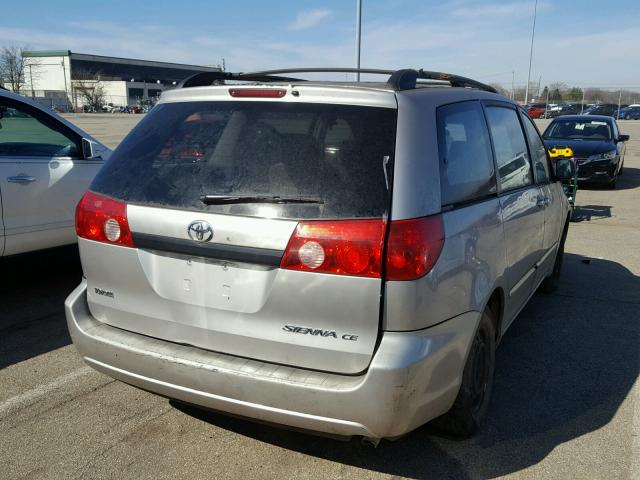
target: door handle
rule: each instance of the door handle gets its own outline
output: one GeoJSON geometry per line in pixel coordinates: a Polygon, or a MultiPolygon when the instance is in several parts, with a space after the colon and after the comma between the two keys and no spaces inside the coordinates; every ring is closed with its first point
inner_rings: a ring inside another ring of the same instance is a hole
{"type": "Polygon", "coordinates": [[[538,197],[536,204],[538,207],[543,208],[547,207],[548,206],[550,202],[548,197],[538,197]]]}
{"type": "Polygon", "coordinates": [[[27,175],[17,175],[15,176],[11,176],[7,178],[7,181],[11,183],[17,183],[24,184],[33,182],[37,179],[35,177],[27,175]]]}

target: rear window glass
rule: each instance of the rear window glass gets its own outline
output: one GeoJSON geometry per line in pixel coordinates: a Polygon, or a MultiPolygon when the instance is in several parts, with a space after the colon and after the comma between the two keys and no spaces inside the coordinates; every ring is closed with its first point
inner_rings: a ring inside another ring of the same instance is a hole
{"type": "Polygon", "coordinates": [[[135,204],[237,215],[282,218],[357,218],[382,216],[388,203],[384,164],[385,157],[393,158],[397,115],[394,109],[371,107],[319,104],[260,102],[183,102],[157,105],[122,142],[92,184],[92,190],[135,204]],[[221,205],[206,205],[199,200],[202,195],[259,196],[313,199],[318,202],[306,204],[240,203],[221,205]]]}

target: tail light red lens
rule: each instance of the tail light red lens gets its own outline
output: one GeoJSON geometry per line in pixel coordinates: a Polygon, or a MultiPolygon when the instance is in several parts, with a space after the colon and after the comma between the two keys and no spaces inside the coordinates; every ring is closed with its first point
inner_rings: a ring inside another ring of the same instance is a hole
{"type": "Polygon", "coordinates": [[[436,262],[441,252],[444,242],[444,230],[441,215],[423,217],[415,219],[392,221],[387,242],[385,273],[386,280],[414,280],[427,274],[436,262]]]}
{"type": "Polygon", "coordinates": [[[81,238],[123,246],[134,247],[133,241],[126,214],[126,203],[90,192],[86,192],[76,207],[75,223],[77,235],[81,238]]]}
{"type": "Polygon", "coordinates": [[[299,223],[289,242],[288,246],[281,262],[281,268],[295,270],[379,278],[381,274],[382,259],[382,248],[384,239],[385,225],[384,220],[374,220],[314,221],[299,223]]]}
{"type": "Polygon", "coordinates": [[[271,88],[267,89],[259,89],[237,88],[229,88],[229,93],[232,97],[239,98],[283,98],[286,94],[286,89],[275,89],[271,88]]]}
{"type": "MultiPolygon", "coordinates": [[[[386,226],[384,220],[348,220],[344,221],[315,221],[299,223],[289,242],[281,263],[281,268],[304,271],[380,278],[382,269],[382,251],[386,226]]],[[[385,280],[414,280],[427,274],[438,259],[444,243],[444,232],[441,217],[438,215],[407,220],[392,221],[388,234],[385,264],[385,280]]]]}

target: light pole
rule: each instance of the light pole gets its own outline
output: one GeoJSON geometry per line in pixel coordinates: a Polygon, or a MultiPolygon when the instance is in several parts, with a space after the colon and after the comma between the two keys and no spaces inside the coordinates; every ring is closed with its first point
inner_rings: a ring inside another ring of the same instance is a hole
{"type": "Polygon", "coordinates": [[[534,42],[535,29],[537,10],[537,6],[538,0],[535,0],[534,9],[533,25],[532,30],[531,40],[530,53],[528,73],[527,82],[525,90],[525,96],[524,103],[526,104],[528,101],[529,85],[531,73],[532,59],[533,50],[534,42]]]}
{"type": "Polygon", "coordinates": [[[619,114],[620,114],[621,98],[622,94],[622,90],[620,88],[619,93],[618,107],[617,112],[617,120],[619,120],[620,119],[619,114]]]}
{"type": "MultiPolygon", "coordinates": [[[[360,63],[361,41],[361,0],[356,0],[356,61],[356,67],[359,71],[360,67],[360,63]]],[[[359,83],[360,79],[360,72],[356,72],[356,79],[359,83]]]]}

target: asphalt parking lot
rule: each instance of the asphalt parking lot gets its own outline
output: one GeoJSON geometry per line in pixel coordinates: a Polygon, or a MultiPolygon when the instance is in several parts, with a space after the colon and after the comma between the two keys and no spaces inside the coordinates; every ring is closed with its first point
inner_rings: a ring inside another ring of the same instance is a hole
{"type": "MultiPolygon", "coordinates": [[[[488,421],[477,436],[464,442],[442,438],[426,426],[394,442],[383,442],[375,449],[356,440],[344,442],[289,431],[189,408],[123,384],[85,367],[69,340],[62,303],[81,278],[81,268],[74,248],[5,259],[0,266],[0,478],[133,478],[137,479],[178,478],[440,478],[463,479],[497,478],[544,479],[573,478],[623,479],[640,478],[640,234],[640,121],[620,122],[622,132],[630,135],[624,170],[616,190],[581,189],[578,193],[577,221],[570,225],[561,287],[554,295],[536,294],[507,333],[497,353],[496,379],[488,421]]],[[[142,115],[68,115],[71,120],[113,147],[142,115]]]]}

